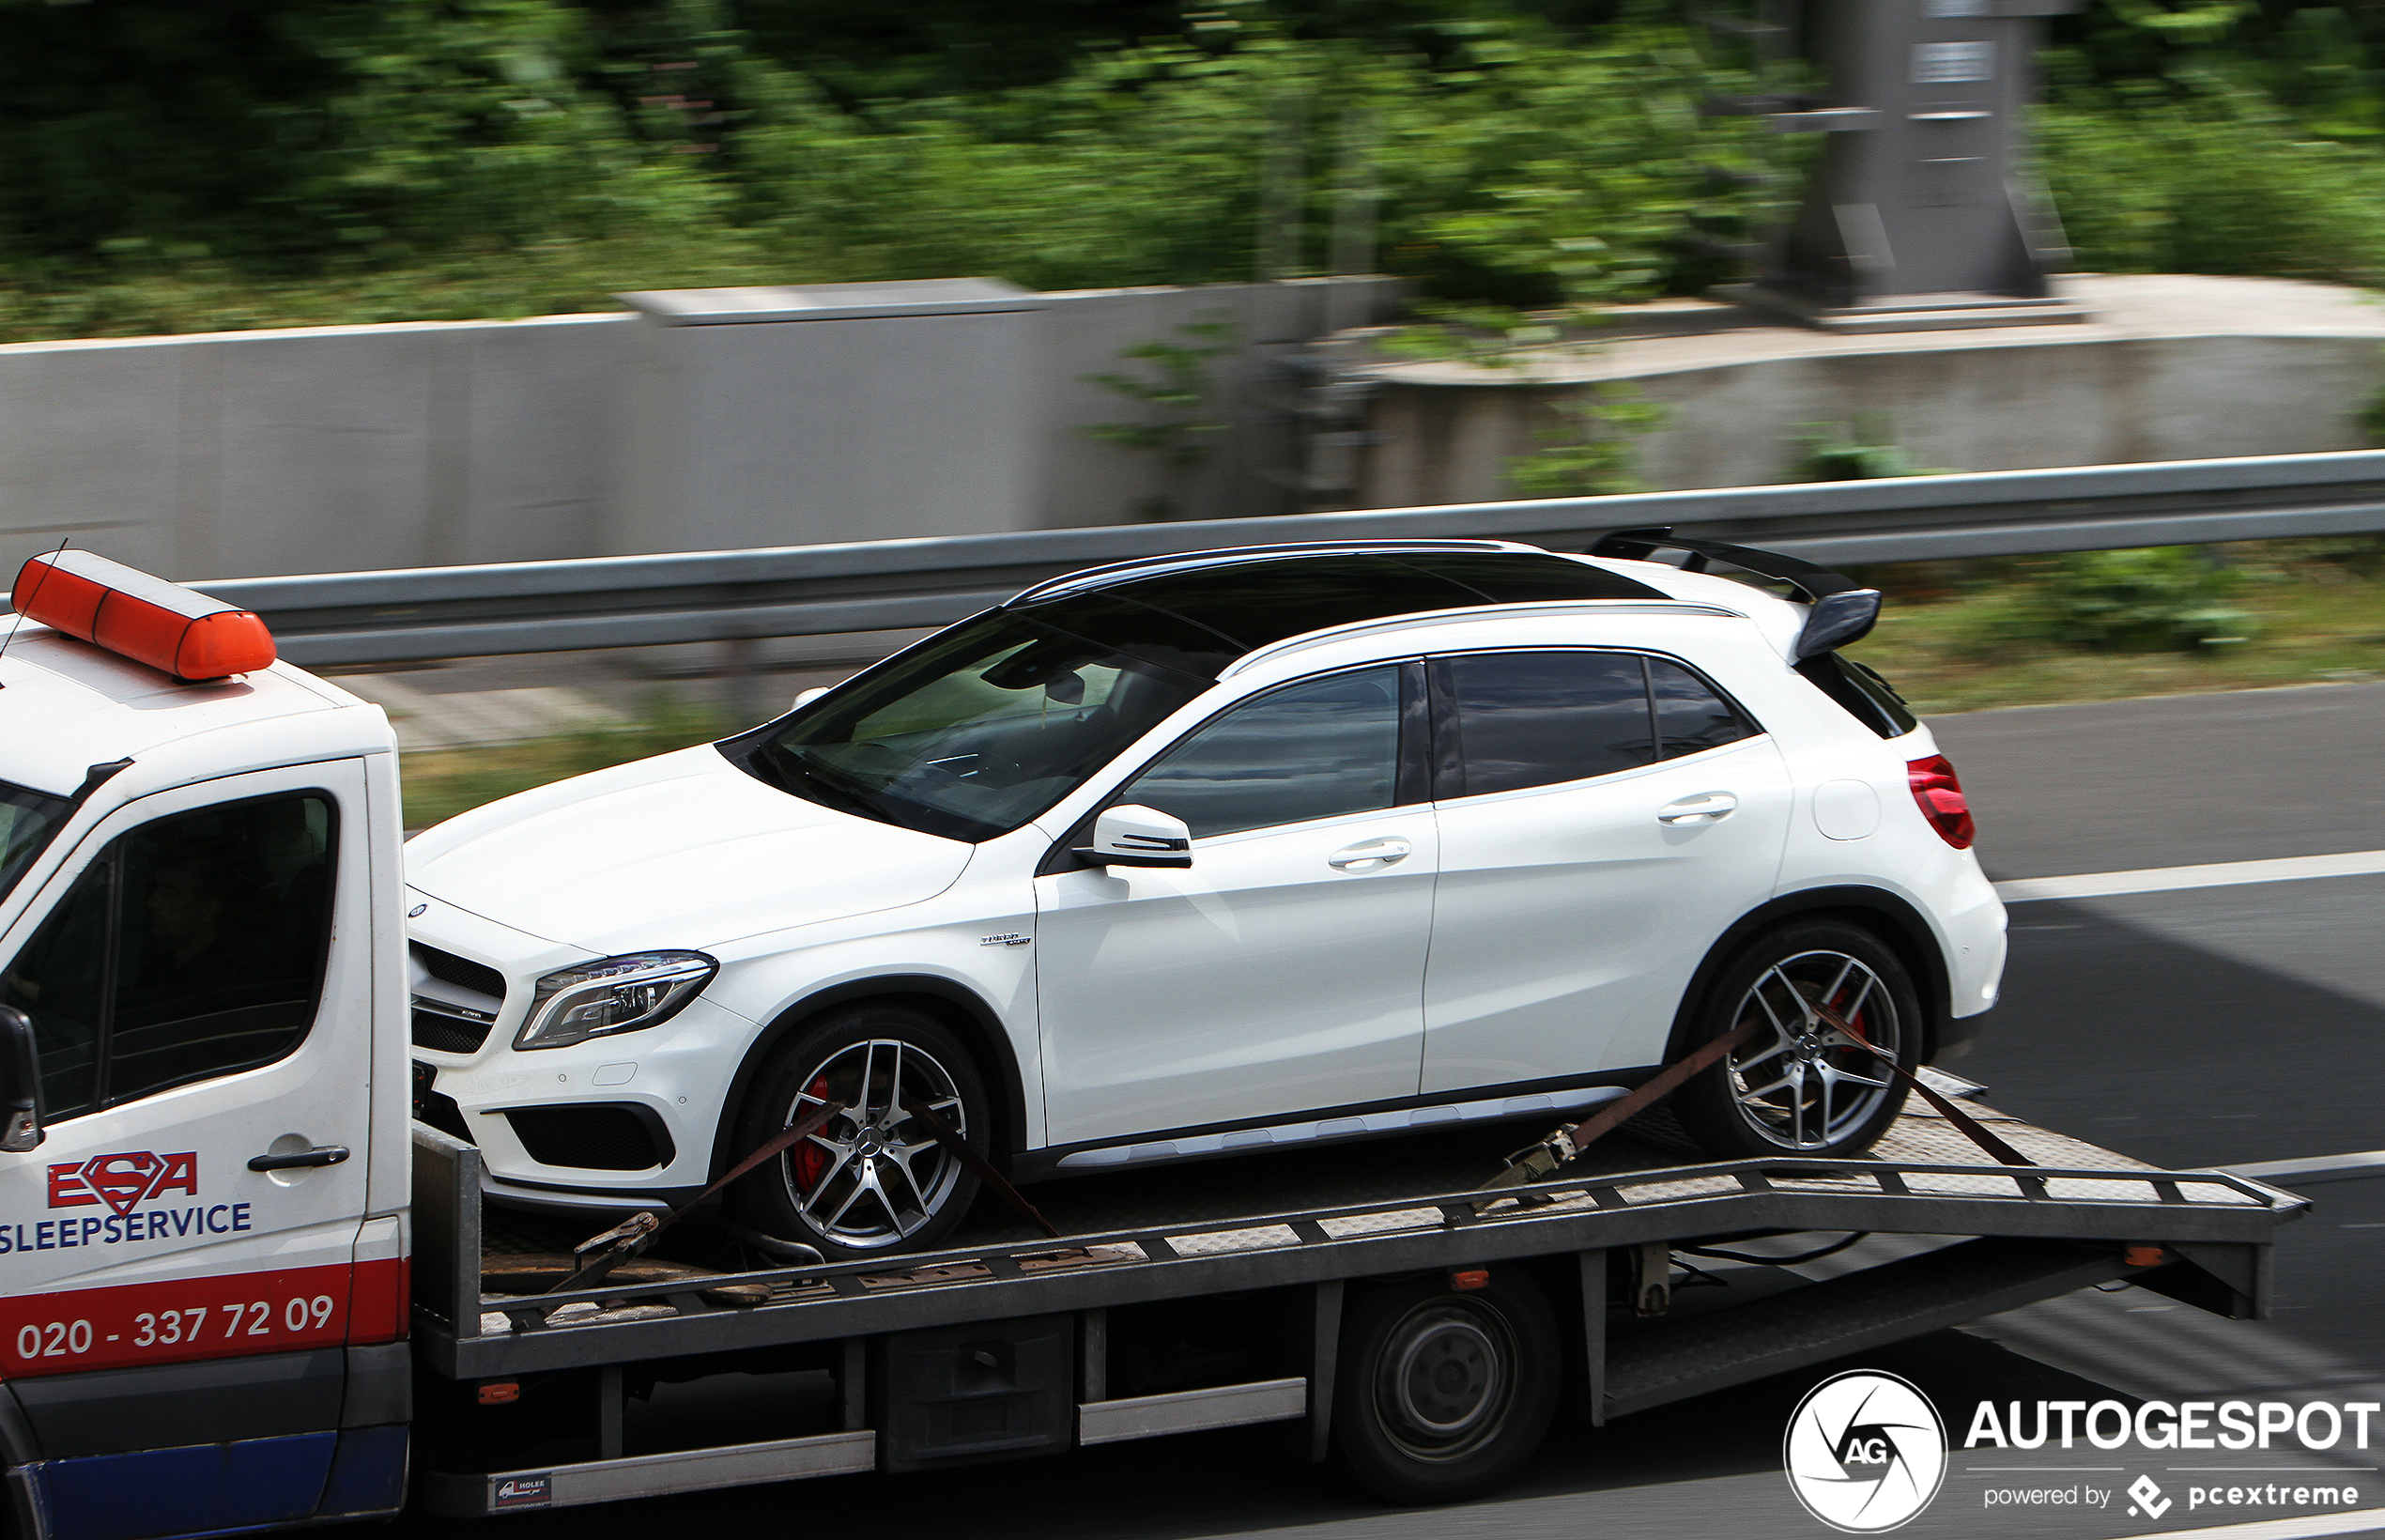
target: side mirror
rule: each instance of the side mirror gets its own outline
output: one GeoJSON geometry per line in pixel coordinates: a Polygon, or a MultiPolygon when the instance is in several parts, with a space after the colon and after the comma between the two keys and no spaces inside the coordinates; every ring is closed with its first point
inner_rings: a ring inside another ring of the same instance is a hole
{"type": "Polygon", "coordinates": [[[1079,849],[1074,854],[1093,864],[1150,868],[1189,868],[1193,864],[1190,850],[1191,831],[1183,821],[1150,808],[1131,804],[1113,807],[1102,811],[1096,819],[1091,848],[1079,849]]]}
{"type": "Polygon", "coordinates": [[[816,686],[800,691],[793,700],[792,709],[800,709],[827,694],[830,686],[816,686]]]}
{"type": "Polygon", "coordinates": [[[38,1113],[39,1067],[32,1023],[21,1010],[0,1006],[0,1152],[25,1152],[37,1148],[44,1138],[38,1113]]]}

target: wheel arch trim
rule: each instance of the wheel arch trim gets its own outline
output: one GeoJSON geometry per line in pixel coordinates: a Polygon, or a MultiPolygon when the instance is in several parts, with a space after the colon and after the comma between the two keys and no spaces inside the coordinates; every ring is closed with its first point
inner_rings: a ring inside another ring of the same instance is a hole
{"type": "Polygon", "coordinates": [[[1839,915],[1872,920],[1877,933],[1915,976],[1916,988],[1923,1003],[1921,1063],[1931,1062],[1946,1036],[1951,1015],[1951,976],[1943,940],[1922,913],[1911,901],[1886,889],[1854,884],[1805,889],[1777,896],[1742,916],[1719,936],[1700,962],[1679,1003],[1667,1040],[1664,1062],[1674,1062],[1687,1051],[1689,1033],[1715,978],[1746,942],[1762,932],[1793,920],[1839,915]]]}
{"type": "Polygon", "coordinates": [[[712,1170],[716,1176],[746,1152],[730,1147],[733,1131],[753,1081],[776,1047],[802,1024],[829,1009],[864,1001],[920,1002],[946,1024],[955,1027],[990,1072],[998,1127],[991,1158],[1000,1167],[1023,1145],[1027,1126],[1023,1081],[1015,1048],[998,1012],[976,991],[948,978],[931,974],[901,974],[849,979],[812,992],[785,1005],[749,1045],[729,1085],[714,1143],[712,1170]]]}

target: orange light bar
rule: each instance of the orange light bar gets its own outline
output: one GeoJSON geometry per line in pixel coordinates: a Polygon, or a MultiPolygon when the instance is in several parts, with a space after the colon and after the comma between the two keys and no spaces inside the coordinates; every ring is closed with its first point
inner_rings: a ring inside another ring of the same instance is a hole
{"type": "Polygon", "coordinates": [[[276,658],[275,643],[264,622],[255,614],[85,551],[67,550],[37,554],[19,571],[10,598],[18,614],[190,683],[268,668],[276,658]]]}

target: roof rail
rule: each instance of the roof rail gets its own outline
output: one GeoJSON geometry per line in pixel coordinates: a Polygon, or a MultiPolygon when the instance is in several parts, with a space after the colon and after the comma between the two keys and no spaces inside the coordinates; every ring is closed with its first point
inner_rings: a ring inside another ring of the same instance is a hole
{"type": "Polygon", "coordinates": [[[1083,587],[1098,587],[1107,580],[1145,571],[1177,565],[1197,567],[1272,555],[1421,551],[1537,551],[1543,548],[1519,542],[1492,539],[1378,539],[1290,543],[1197,550],[1150,556],[1076,571],[1032,586],[1007,602],[1016,604],[1083,587]]]}
{"type": "Polygon", "coordinates": [[[1789,584],[1811,606],[1808,615],[1793,649],[1800,661],[1862,639],[1875,625],[1883,600],[1880,591],[1861,585],[1846,576],[1792,556],[1714,541],[1675,537],[1670,526],[1615,531],[1602,537],[1587,553],[1595,558],[1646,561],[1657,548],[1675,549],[1689,553],[1685,571],[1706,572],[1710,562],[1717,562],[1789,584]]]}

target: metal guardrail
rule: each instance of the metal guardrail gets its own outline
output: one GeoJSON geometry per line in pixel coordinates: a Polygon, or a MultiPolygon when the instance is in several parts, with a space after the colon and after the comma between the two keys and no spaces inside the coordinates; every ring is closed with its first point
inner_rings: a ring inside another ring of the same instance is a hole
{"type": "Polygon", "coordinates": [[[1653,525],[1843,564],[2385,531],[2385,452],[2354,452],[1722,489],[693,553],[211,581],[194,586],[267,616],[287,658],[302,665],[346,664],[937,627],[991,606],[1048,577],[1104,562],[1222,547],[1330,539],[1500,537],[1580,549],[1604,531],[1653,525]]]}

